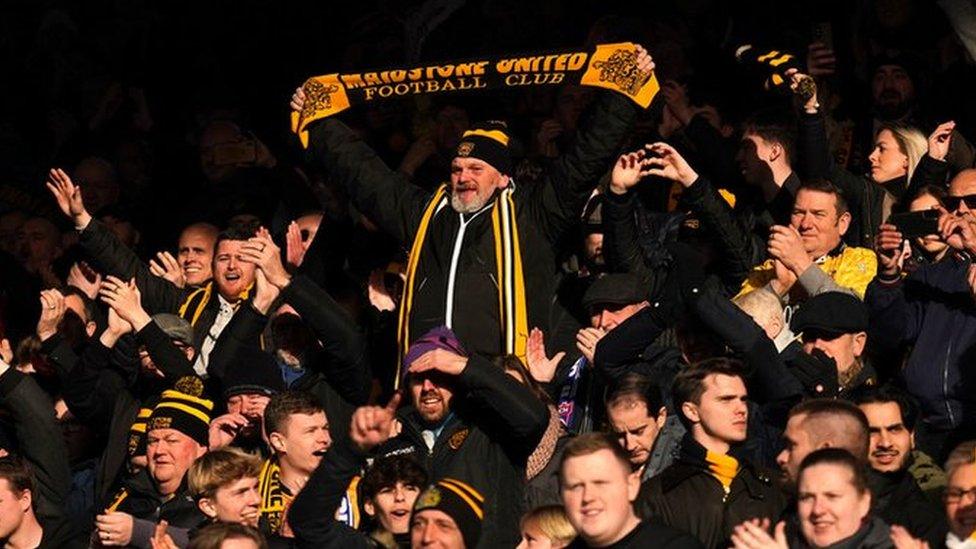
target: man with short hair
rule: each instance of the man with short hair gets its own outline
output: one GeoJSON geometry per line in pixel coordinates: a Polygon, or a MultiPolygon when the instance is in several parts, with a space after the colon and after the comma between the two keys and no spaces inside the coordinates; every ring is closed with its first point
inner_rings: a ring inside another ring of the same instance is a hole
{"type": "Polygon", "coordinates": [[[876,273],[877,261],[871,251],[865,248],[851,247],[844,244],[842,238],[850,226],[851,216],[842,192],[829,181],[816,179],[804,182],[797,191],[789,226],[776,225],[772,227],[767,246],[770,259],[755,268],[743,283],[739,295],[760,289],[773,292],[785,303],[797,303],[826,291],[840,291],[863,297],[866,287],[876,273]]]}
{"type": "Polygon", "coordinates": [[[741,364],[731,359],[716,358],[702,361],[679,372],[672,385],[672,401],[688,431],[682,442],[679,460],[643,484],[636,507],[640,516],[645,519],[655,519],[675,528],[691,533],[707,547],[728,547],[733,525],[755,518],[777,519],[787,504],[778,488],[774,486],[769,475],[747,462],[734,456],[734,447],[746,440],[748,419],[747,394],[741,364]]]}
{"type": "Polygon", "coordinates": [[[925,495],[909,469],[913,462],[914,432],[917,411],[907,395],[889,386],[858,397],[857,404],[868,420],[870,436],[870,446],[867,458],[870,465],[868,478],[873,496],[872,506],[876,514],[888,524],[904,526],[916,538],[923,539],[935,546],[944,541],[948,528],[942,510],[925,495]]]}
{"type": "Polygon", "coordinates": [[[199,222],[190,225],[183,229],[177,242],[177,255],[176,259],[183,284],[177,286],[184,287],[188,286],[196,288],[204,286],[213,277],[212,264],[215,246],[220,231],[217,227],[209,223],[199,222]]]}
{"type": "MultiPolygon", "coordinates": [[[[177,314],[189,321],[194,327],[194,346],[198,351],[194,367],[197,375],[206,376],[210,353],[221,333],[247,295],[253,284],[255,265],[241,260],[241,247],[254,235],[248,231],[228,229],[217,236],[211,260],[213,279],[199,288],[190,287],[182,288],[167,279],[160,279],[130,250],[121,244],[109,230],[87,212],[80,190],[62,170],[52,168],[47,185],[64,215],[70,219],[79,233],[79,241],[83,250],[105,273],[127,280],[134,278],[142,294],[145,307],[150,313],[163,312],[177,314]]],[[[203,248],[206,243],[200,243],[198,247],[203,248]]]]}
{"type": "Polygon", "coordinates": [[[958,173],[950,183],[948,196],[944,200],[947,211],[942,211],[939,221],[940,234],[950,247],[949,254],[940,261],[918,267],[916,271],[905,277],[898,256],[903,236],[891,227],[883,227],[879,237],[878,256],[881,272],[868,288],[865,301],[869,309],[872,340],[884,345],[886,351],[911,347],[907,362],[899,373],[909,393],[919,401],[922,413],[916,433],[916,443],[921,450],[937,459],[943,458],[956,442],[972,438],[976,433],[976,397],[968,384],[966,371],[976,343],[976,315],[972,306],[972,295],[968,275],[976,249],[976,170],[970,169],[958,173]]]}
{"type": "Polygon", "coordinates": [[[701,547],[700,543],[689,535],[664,525],[641,520],[635,513],[633,503],[638,496],[640,482],[637,471],[633,471],[627,453],[608,435],[600,433],[586,433],[571,440],[565,447],[560,466],[560,482],[563,503],[567,516],[580,535],[572,547],[612,547],[621,549],[642,547],[693,548],[701,547]]]}
{"type": "Polygon", "coordinates": [[[685,431],[676,417],[667,413],[659,386],[640,374],[631,373],[610,382],[607,388],[606,405],[608,421],[613,434],[617,436],[620,444],[629,454],[631,464],[642,482],[658,474],[674,461],[678,453],[680,440],[685,431]]]}
{"type": "Polygon", "coordinates": [[[6,547],[17,548],[62,549],[80,549],[88,547],[87,536],[80,532],[76,532],[68,520],[51,521],[43,525],[35,513],[34,491],[35,487],[30,467],[20,458],[3,455],[0,459],[0,542],[6,547]]]}
{"type": "Polygon", "coordinates": [[[237,523],[253,527],[258,527],[260,511],[259,477],[262,465],[259,457],[248,454],[236,448],[225,448],[211,451],[194,462],[187,474],[188,489],[200,510],[211,521],[237,523]]]}
{"type": "Polygon", "coordinates": [[[856,405],[844,400],[820,398],[803,401],[792,408],[783,434],[784,448],[777,457],[783,479],[788,486],[795,486],[799,465],[806,456],[813,451],[822,448],[843,448],[859,459],[866,461],[869,447],[869,428],[865,415],[856,405]]]}
{"type": "Polygon", "coordinates": [[[309,393],[301,391],[282,391],[273,396],[264,411],[264,430],[273,455],[265,461],[260,472],[260,484],[259,491],[262,495],[260,525],[261,531],[267,535],[291,537],[290,528],[285,524],[289,506],[319,464],[332,442],[328,419],[319,401],[309,393]]]}

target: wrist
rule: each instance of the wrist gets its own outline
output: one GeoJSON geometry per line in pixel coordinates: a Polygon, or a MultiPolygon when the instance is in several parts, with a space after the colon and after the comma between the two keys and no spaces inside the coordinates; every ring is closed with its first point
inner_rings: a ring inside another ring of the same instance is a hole
{"type": "Polygon", "coordinates": [[[614,184],[616,183],[610,182],[609,189],[613,194],[622,195],[626,194],[628,192],[628,188],[622,185],[614,184]]]}
{"type": "Polygon", "coordinates": [[[87,211],[83,211],[83,212],[75,216],[73,220],[74,224],[76,230],[81,231],[85,230],[91,222],[92,217],[87,211]]]}
{"type": "Polygon", "coordinates": [[[291,279],[291,275],[286,272],[283,268],[282,272],[276,275],[273,280],[269,279],[270,283],[280,290],[282,290],[290,284],[291,279]]]}
{"type": "Polygon", "coordinates": [[[144,310],[140,310],[130,317],[132,318],[126,319],[132,326],[136,332],[140,331],[153,320],[151,318],[144,310]]]}
{"type": "Polygon", "coordinates": [[[929,150],[928,155],[931,159],[932,159],[939,162],[943,162],[946,160],[944,160],[946,155],[945,153],[941,154],[937,153],[933,154],[933,152],[929,150]]]}
{"type": "Polygon", "coordinates": [[[56,328],[51,329],[47,328],[37,330],[37,335],[40,341],[45,341],[50,338],[54,336],[57,332],[56,328]]]}
{"type": "Polygon", "coordinates": [[[99,338],[100,343],[107,348],[112,348],[115,344],[121,335],[121,334],[109,329],[104,330],[99,338]]]}
{"type": "Polygon", "coordinates": [[[688,188],[694,184],[698,179],[699,177],[697,173],[691,170],[690,173],[685,175],[679,179],[680,182],[684,188],[688,188]]]}

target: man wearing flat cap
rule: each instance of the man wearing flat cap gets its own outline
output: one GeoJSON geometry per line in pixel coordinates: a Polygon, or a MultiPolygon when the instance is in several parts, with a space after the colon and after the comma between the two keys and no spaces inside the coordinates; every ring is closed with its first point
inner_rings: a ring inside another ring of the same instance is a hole
{"type": "MultiPolygon", "coordinates": [[[[592,188],[612,163],[639,110],[621,94],[604,92],[579,129],[574,145],[552,162],[537,186],[518,186],[514,180],[507,128],[502,122],[478,123],[462,135],[451,164],[450,180],[432,195],[385,165],[359,137],[336,118],[327,118],[310,125],[309,159],[323,168],[330,178],[345,185],[356,208],[370,220],[410,249],[406,283],[400,305],[400,357],[414,340],[440,324],[453,330],[471,353],[489,356],[513,354],[524,359],[530,327],[538,327],[549,332],[551,302],[556,280],[555,244],[578,220],[592,188]]],[[[645,50],[638,46],[637,68],[644,73],[653,70],[653,62],[645,50]]],[[[300,89],[292,97],[292,108],[300,112],[306,98],[300,89]]]]}
{"type": "Polygon", "coordinates": [[[849,294],[840,292],[826,292],[810,298],[794,315],[791,321],[791,328],[802,340],[803,354],[796,357],[789,364],[794,375],[800,379],[808,396],[852,398],[860,391],[876,384],[876,375],[874,370],[862,357],[867,342],[868,312],[864,304],[857,298],[849,294]]]}

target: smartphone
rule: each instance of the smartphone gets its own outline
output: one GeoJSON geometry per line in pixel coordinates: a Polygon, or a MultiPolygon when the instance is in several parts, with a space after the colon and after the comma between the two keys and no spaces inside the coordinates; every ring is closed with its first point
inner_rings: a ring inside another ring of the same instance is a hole
{"type": "Polygon", "coordinates": [[[245,165],[255,163],[257,156],[256,144],[252,139],[239,142],[222,144],[215,146],[213,152],[214,160],[214,164],[218,166],[237,165],[245,165]]]}
{"type": "Polygon", "coordinates": [[[834,50],[832,27],[832,24],[828,21],[820,21],[822,22],[815,23],[812,28],[812,42],[819,42],[825,45],[829,49],[834,50]]]}
{"type": "Polygon", "coordinates": [[[889,224],[895,225],[906,239],[911,239],[933,234],[938,234],[938,220],[940,215],[940,211],[931,209],[914,212],[896,213],[891,215],[888,220],[889,224]]]}

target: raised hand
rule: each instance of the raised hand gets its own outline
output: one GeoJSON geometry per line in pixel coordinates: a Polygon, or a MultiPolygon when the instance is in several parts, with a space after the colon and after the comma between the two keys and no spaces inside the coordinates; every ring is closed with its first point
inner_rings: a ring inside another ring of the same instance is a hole
{"type": "Polygon", "coordinates": [[[209,426],[208,438],[209,442],[208,446],[210,451],[225,447],[231,444],[241,431],[251,423],[246,417],[239,413],[227,413],[212,420],[209,426]]]}
{"type": "Polygon", "coordinates": [[[695,112],[690,103],[685,86],[673,80],[668,80],[661,84],[661,93],[664,99],[666,107],[677,120],[683,125],[687,125],[693,117],[695,112]]]}
{"type": "Polygon", "coordinates": [[[305,95],[302,87],[298,87],[293,94],[290,103],[290,107],[292,111],[300,113],[303,109],[306,96],[305,95]]]}
{"type": "Polygon", "coordinates": [[[156,526],[153,537],[150,540],[151,549],[180,549],[173,540],[171,536],[167,533],[168,523],[166,520],[161,520],[156,526]]]}
{"type": "Polygon", "coordinates": [[[251,302],[254,308],[263,315],[267,315],[271,306],[280,294],[279,288],[268,281],[267,277],[261,269],[255,269],[255,294],[251,302]]]}
{"type": "Polygon", "coordinates": [[[368,297],[370,304],[380,312],[393,311],[396,309],[398,296],[392,296],[386,286],[385,279],[385,271],[382,269],[374,269],[371,273],[368,282],[368,297]]]}
{"type": "Polygon", "coordinates": [[[547,357],[544,341],[544,335],[542,331],[537,328],[533,328],[530,332],[527,342],[527,355],[526,357],[527,367],[531,376],[538,382],[543,383],[548,383],[553,379],[557,366],[566,353],[561,351],[551,358],[547,357]]]}
{"type": "Polygon", "coordinates": [[[767,250],[771,257],[780,261],[798,276],[802,274],[812,263],[804,247],[802,239],[798,231],[791,226],[774,225],[770,230],[770,235],[767,245],[767,250]]]}
{"type": "Polygon", "coordinates": [[[50,170],[46,186],[51,191],[64,215],[71,219],[77,229],[84,229],[90,222],[92,218],[85,208],[81,188],[75,185],[67,174],[59,168],[54,168],[50,170]]]}
{"type": "Polygon", "coordinates": [[[149,269],[152,274],[156,276],[167,280],[178,288],[183,288],[187,285],[183,270],[174,256],[169,251],[162,251],[156,253],[156,259],[149,259],[149,269]]]}
{"type": "Polygon", "coordinates": [[[395,416],[401,399],[401,394],[397,391],[385,407],[373,406],[366,406],[358,408],[353,414],[350,425],[350,439],[360,451],[367,452],[395,436],[399,426],[395,416]]]}
{"type": "Polygon", "coordinates": [[[645,145],[645,148],[655,155],[647,159],[647,165],[653,168],[646,170],[647,174],[661,177],[681,183],[686,189],[698,179],[698,175],[674,147],[662,142],[658,142],[653,144],[645,145]]]}
{"type": "Polygon", "coordinates": [[[65,299],[62,293],[55,289],[49,289],[40,291],[40,301],[41,311],[36,330],[37,336],[41,341],[45,341],[57,333],[58,327],[66,311],[65,299]]]}
{"type": "Polygon", "coordinates": [[[819,107],[816,82],[812,76],[801,72],[795,69],[788,69],[784,74],[789,80],[790,84],[790,88],[796,97],[803,101],[802,108],[809,114],[816,113],[819,107]]]}
{"type": "Polygon", "coordinates": [[[955,121],[949,121],[939,125],[928,137],[928,156],[936,160],[943,161],[945,158],[951,145],[952,133],[955,127],[955,121]]]}
{"type": "Polygon", "coordinates": [[[606,334],[606,331],[600,328],[585,327],[578,332],[576,337],[577,341],[577,348],[592,366],[594,362],[594,355],[597,344],[606,334]]]}
{"type": "Polygon", "coordinates": [[[448,350],[439,348],[427,352],[420,356],[412,363],[408,369],[409,373],[414,374],[419,374],[431,371],[437,371],[448,375],[455,376],[460,375],[467,365],[468,358],[448,350]]]}
{"type": "Polygon", "coordinates": [[[954,213],[950,213],[940,206],[940,217],[938,221],[939,233],[949,246],[956,250],[967,250],[971,252],[976,252],[976,219],[974,219],[973,214],[968,212],[954,213]]]}
{"type": "Polygon", "coordinates": [[[634,152],[622,154],[614,165],[611,175],[610,190],[616,194],[624,194],[637,184],[644,177],[651,172],[646,168],[650,165],[650,160],[643,149],[634,152]]]}
{"type": "Polygon", "coordinates": [[[258,269],[263,271],[268,281],[279,289],[282,289],[289,284],[291,278],[281,262],[280,249],[274,242],[266,229],[262,227],[258,231],[255,237],[251,238],[240,247],[241,260],[255,264],[258,269]]]}
{"type": "Polygon", "coordinates": [[[91,299],[96,299],[102,280],[101,274],[94,271],[84,263],[75,263],[69,270],[68,276],[66,281],[67,285],[77,288],[83,292],[91,299]],[[90,279],[86,271],[92,275],[90,279]]]}
{"type": "Polygon", "coordinates": [[[903,236],[895,225],[887,224],[882,224],[875,239],[875,248],[881,272],[889,277],[900,273],[903,267],[904,260],[903,247],[903,236]]]}
{"type": "Polygon", "coordinates": [[[773,262],[775,278],[770,283],[774,292],[781,297],[787,295],[799,277],[793,271],[788,268],[778,259],[774,259],[773,262]]]}
{"type": "Polygon", "coordinates": [[[635,51],[637,54],[636,62],[638,70],[642,72],[652,72],[655,68],[655,63],[647,50],[641,44],[635,44],[635,51]]]}
{"type": "Polygon", "coordinates": [[[127,283],[116,277],[109,275],[103,282],[99,293],[102,300],[136,331],[142,330],[151,320],[150,316],[141,305],[141,295],[133,279],[127,283]]]}
{"type": "Polygon", "coordinates": [[[286,261],[291,270],[297,269],[303,262],[304,257],[310,243],[303,242],[300,228],[296,222],[292,221],[289,225],[286,234],[286,261]]]}
{"type": "Polygon", "coordinates": [[[821,42],[816,42],[808,45],[807,61],[807,65],[810,75],[815,77],[832,75],[835,71],[836,59],[834,52],[829,46],[821,42]]]}
{"type": "Polygon", "coordinates": [[[927,541],[914,538],[906,528],[898,525],[892,525],[890,531],[890,537],[895,549],[929,549],[929,545],[927,541]]]}

